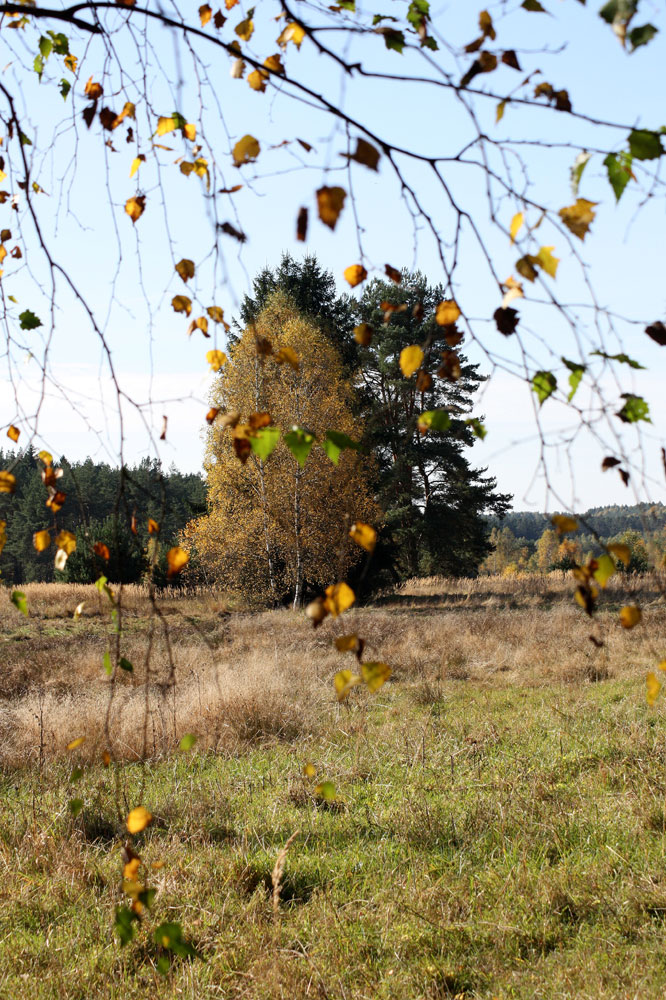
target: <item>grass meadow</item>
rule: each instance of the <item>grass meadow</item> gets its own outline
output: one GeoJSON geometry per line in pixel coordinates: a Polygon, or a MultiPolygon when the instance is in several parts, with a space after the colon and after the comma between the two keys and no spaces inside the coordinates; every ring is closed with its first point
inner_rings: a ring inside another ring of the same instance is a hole
{"type": "Polygon", "coordinates": [[[594,623],[573,602],[571,580],[555,574],[546,577],[422,580],[314,630],[301,612],[242,612],[216,593],[165,597],[154,612],[146,591],[128,586],[123,592],[122,655],[135,666],[111,684],[102,659],[114,636],[106,602],[93,587],[34,585],[25,587],[30,613],[26,619],[6,600],[2,601],[0,695],[0,999],[125,1000],[132,998],[365,1000],[663,998],[666,993],[666,735],[665,705],[646,706],[645,673],[666,656],[666,603],[654,579],[611,580],[594,623]],[[122,948],[113,929],[114,910],[122,901],[124,818],[141,801],[154,816],[153,823],[134,839],[157,897],[132,942],[122,948]],[[374,697],[359,686],[339,705],[332,684],[335,672],[356,662],[333,648],[334,637],[354,631],[366,640],[365,658],[389,663],[393,677],[374,697]],[[166,976],[157,971],[152,929],[160,921],[179,921],[201,957],[174,960],[166,976]],[[624,603],[641,603],[644,622],[629,632],[618,626],[617,611],[624,603]],[[325,779],[335,784],[336,800],[319,799],[314,786],[325,779]],[[194,748],[183,753],[178,741],[190,731],[198,737],[194,748]],[[66,744],[82,735],[86,739],[73,751],[66,744]]]}

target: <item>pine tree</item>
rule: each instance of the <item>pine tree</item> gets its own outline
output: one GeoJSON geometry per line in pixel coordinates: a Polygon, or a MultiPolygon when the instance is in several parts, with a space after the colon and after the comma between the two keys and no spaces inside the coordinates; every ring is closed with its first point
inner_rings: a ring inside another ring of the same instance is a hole
{"type": "Polygon", "coordinates": [[[490,549],[485,513],[503,514],[508,508],[511,497],[496,493],[496,481],[485,474],[486,470],[472,468],[465,454],[481,428],[479,422],[471,422],[472,397],[483,380],[476,365],[469,364],[456,348],[463,335],[456,328],[438,326],[435,319],[436,304],[445,298],[441,287],[430,287],[422,274],[403,272],[401,284],[375,279],[366,288],[357,306],[357,323],[367,323],[373,330],[371,343],[360,349],[359,377],[362,382],[362,412],[366,425],[366,439],[378,463],[377,498],[386,518],[382,558],[398,578],[428,574],[473,575],[490,549]],[[398,362],[402,348],[420,344],[426,352],[420,371],[406,379],[398,362]],[[448,430],[420,432],[418,422],[421,412],[445,409],[452,421],[448,430]]]}

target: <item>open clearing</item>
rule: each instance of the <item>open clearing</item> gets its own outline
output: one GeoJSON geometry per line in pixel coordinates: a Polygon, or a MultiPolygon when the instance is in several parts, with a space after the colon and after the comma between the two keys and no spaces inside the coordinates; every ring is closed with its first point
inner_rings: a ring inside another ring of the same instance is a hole
{"type": "Polygon", "coordinates": [[[140,589],[126,588],[122,652],[135,666],[117,684],[112,702],[102,660],[111,632],[106,607],[93,587],[26,586],[31,617],[24,618],[7,602],[0,621],[3,665],[0,677],[0,854],[4,867],[0,916],[0,998],[63,998],[343,998],[662,998],[666,993],[666,731],[662,703],[650,710],[645,704],[645,673],[666,655],[666,603],[652,583],[634,582],[634,593],[612,580],[595,624],[570,601],[571,582],[553,575],[545,578],[421,582],[313,631],[301,613],[229,613],[221,597],[167,598],[157,619],[140,589]],[[136,839],[157,893],[153,913],[124,950],[113,933],[113,910],[121,901],[123,817],[140,800],[155,816],[153,824],[136,839]],[[355,662],[332,649],[333,637],[355,630],[367,640],[366,658],[387,661],[394,676],[374,697],[357,688],[338,706],[331,687],[334,672],[355,662]],[[203,959],[175,962],[166,978],[157,973],[148,927],[162,920],[180,921],[203,959]],[[627,633],[617,625],[617,609],[636,600],[644,609],[643,624],[627,633]],[[270,877],[279,852],[296,830],[286,858],[277,912],[270,877]],[[319,801],[313,787],[325,778],[336,785],[338,802],[319,801]],[[183,754],[177,743],[187,731],[198,735],[196,748],[183,754]],[[67,806],[74,797],[85,803],[75,818],[67,806]],[[108,748],[117,762],[105,768],[100,756],[108,748]],[[68,753],[66,743],[85,735],[82,747],[68,753]],[[82,599],[87,603],[78,622],[71,613],[82,599]],[[314,780],[302,775],[307,762],[317,768],[314,780]]]}

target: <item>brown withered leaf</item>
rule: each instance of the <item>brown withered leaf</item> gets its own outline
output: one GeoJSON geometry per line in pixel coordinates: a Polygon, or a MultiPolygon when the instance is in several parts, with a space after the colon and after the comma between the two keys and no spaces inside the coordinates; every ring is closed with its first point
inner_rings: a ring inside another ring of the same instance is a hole
{"type": "Polygon", "coordinates": [[[442,352],[442,364],[438,369],[437,374],[440,378],[444,378],[451,381],[457,381],[461,375],[461,368],[459,356],[455,351],[442,352]]]}
{"type": "Polygon", "coordinates": [[[117,116],[115,112],[108,108],[103,108],[99,113],[99,119],[102,126],[105,130],[110,131],[114,129],[117,116]]]}
{"type": "Polygon", "coordinates": [[[183,258],[175,265],[175,270],[185,283],[189,278],[193,278],[195,273],[195,266],[193,261],[189,259],[183,258]]]}
{"type": "Polygon", "coordinates": [[[400,271],[394,267],[387,263],[385,266],[385,274],[393,281],[397,284],[400,284],[402,280],[402,275],[400,271]]]}
{"type": "Polygon", "coordinates": [[[227,19],[222,13],[219,9],[215,14],[213,18],[213,22],[216,29],[221,29],[226,21],[227,19]]]}
{"type": "Polygon", "coordinates": [[[66,494],[60,491],[50,488],[52,489],[45,505],[55,513],[57,513],[63,506],[66,500],[66,494]]]}
{"type": "Polygon", "coordinates": [[[501,307],[496,309],[493,315],[498,331],[504,335],[509,336],[514,333],[518,325],[519,317],[518,311],[510,307],[501,307]]]}
{"type": "Polygon", "coordinates": [[[166,436],[167,431],[168,417],[165,415],[163,415],[162,422],[162,428],[160,436],[160,441],[166,441],[166,436]]]}
{"type": "Polygon", "coordinates": [[[618,472],[626,488],[629,486],[630,479],[630,475],[624,468],[618,468],[618,472]]]}
{"type": "Polygon", "coordinates": [[[254,432],[264,427],[269,426],[272,422],[271,414],[265,411],[261,411],[250,414],[248,418],[248,422],[251,432],[254,432]]]}
{"type": "Polygon", "coordinates": [[[229,188],[218,189],[218,193],[225,194],[232,194],[242,189],[243,185],[242,184],[233,185],[233,186],[229,188]]]}
{"type": "Polygon", "coordinates": [[[423,370],[421,369],[417,372],[416,383],[416,390],[419,392],[424,392],[428,390],[432,387],[433,381],[431,375],[423,370]]]}
{"type": "Polygon", "coordinates": [[[211,407],[208,411],[205,418],[207,423],[210,425],[215,421],[215,419],[220,412],[220,407],[211,407]]]}
{"type": "Polygon", "coordinates": [[[125,206],[125,211],[130,217],[134,225],[145,211],[146,200],[146,196],[140,195],[127,199],[125,206]]]}
{"type": "Polygon", "coordinates": [[[308,225],[308,211],[307,207],[301,207],[298,213],[296,229],[296,237],[298,241],[303,242],[306,240],[308,225]]]}
{"type": "Polygon", "coordinates": [[[218,225],[218,227],[221,231],[237,240],[238,242],[243,243],[247,241],[247,237],[245,233],[235,228],[231,223],[226,222],[218,225]]]}
{"type": "Polygon", "coordinates": [[[464,334],[455,324],[451,324],[443,329],[444,339],[447,344],[451,349],[457,346],[462,342],[464,334]]]}
{"type": "Polygon", "coordinates": [[[198,11],[200,19],[201,25],[203,27],[211,21],[212,17],[212,9],[209,4],[205,4],[200,6],[198,11]]]}
{"type": "Polygon", "coordinates": [[[620,464],[620,460],[612,456],[608,456],[603,459],[601,467],[603,472],[609,469],[617,466],[620,464]]]}
{"type": "Polygon", "coordinates": [[[424,309],[422,301],[417,301],[414,306],[412,311],[412,315],[415,320],[420,323],[423,318],[424,314],[424,309]]]}
{"type": "Polygon", "coordinates": [[[645,333],[660,346],[666,346],[666,326],[662,321],[658,321],[645,328],[645,333]]]}
{"type": "Polygon", "coordinates": [[[103,543],[99,542],[95,542],[93,546],[93,552],[99,557],[107,561],[110,559],[110,551],[107,545],[103,543]]]}
{"type": "Polygon", "coordinates": [[[516,70],[521,71],[521,68],[516,54],[514,50],[507,50],[502,53],[501,62],[516,70]]]}
{"type": "Polygon", "coordinates": [[[358,137],[356,151],[352,154],[341,154],[346,158],[364,165],[372,170],[377,171],[380,153],[372,144],[361,138],[358,137]]]}
{"type": "Polygon", "coordinates": [[[197,329],[201,330],[205,338],[210,338],[210,335],[208,331],[208,321],[205,316],[201,316],[192,320],[188,327],[187,334],[190,335],[197,329]]]}
{"type": "Polygon", "coordinates": [[[85,108],[82,112],[82,116],[86,124],[87,128],[90,128],[94,119],[96,112],[96,102],[93,102],[85,108]]]}
{"type": "Polygon", "coordinates": [[[248,438],[235,436],[232,440],[233,448],[236,456],[244,466],[252,451],[251,444],[248,438]]]}
{"type": "Polygon", "coordinates": [[[334,230],[341,212],[343,208],[346,197],[346,192],[342,187],[334,186],[322,186],[316,193],[319,216],[322,222],[331,229],[334,230]]]}
{"type": "Polygon", "coordinates": [[[597,203],[583,198],[577,198],[575,204],[561,208],[558,213],[566,227],[576,236],[583,241],[596,214],[593,210],[597,203]]]}
{"type": "Polygon", "coordinates": [[[460,87],[466,87],[477,75],[494,71],[497,67],[498,63],[497,56],[485,50],[480,52],[478,57],[463,76],[460,82],[460,87]]]}
{"type": "Polygon", "coordinates": [[[256,353],[261,357],[267,357],[272,355],[273,351],[273,345],[269,338],[258,335],[255,334],[256,353]]]}
{"type": "Polygon", "coordinates": [[[95,101],[99,100],[103,94],[103,88],[101,84],[93,81],[93,77],[91,75],[85,85],[84,92],[85,94],[90,100],[95,101]]]}

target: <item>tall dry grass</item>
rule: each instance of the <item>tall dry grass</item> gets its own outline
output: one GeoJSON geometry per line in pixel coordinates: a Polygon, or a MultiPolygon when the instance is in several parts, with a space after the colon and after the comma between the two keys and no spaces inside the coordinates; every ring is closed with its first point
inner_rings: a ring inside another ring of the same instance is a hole
{"type": "Polygon", "coordinates": [[[392,668],[392,682],[407,686],[418,701],[436,700],[447,683],[473,681],[477,684],[524,686],[585,683],[629,675],[641,676],[666,654],[666,603],[654,581],[629,578],[611,581],[598,618],[592,623],[571,600],[572,582],[564,573],[545,577],[489,578],[468,581],[436,579],[411,581],[373,606],[356,608],[337,621],[329,619],[315,632],[303,614],[284,610],[260,613],[229,613],[224,595],[209,593],[164,596],[155,615],[146,589],[124,587],[121,653],[135,668],[110,682],[101,665],[104,652],[115,639],[107,601],[92,587],[41,584],[25,586],[31,616],[26,621],[7,601],[0,617],[3,668],[0,677],[0,767],[10,768],[64,754],[68,741],[84,735],[83,755],[97,760],[104,750],[123,760],[159,757],[174,750],[185,732],[196,732],[201,746],[229,752],[248,742],[312,737],[337,714],[331,679],[339,668],[355,666],[350,654],[342,656],[333,649],[334,636],[355,631],[366,640],[366,658],[386,661],[392,668]],[[628,633],[617,624],[617,607],[632,599],[644,607],[644,624],[628,633]],[[79,619],[72,618],[79,602],[87,602],[79,619]]]}

